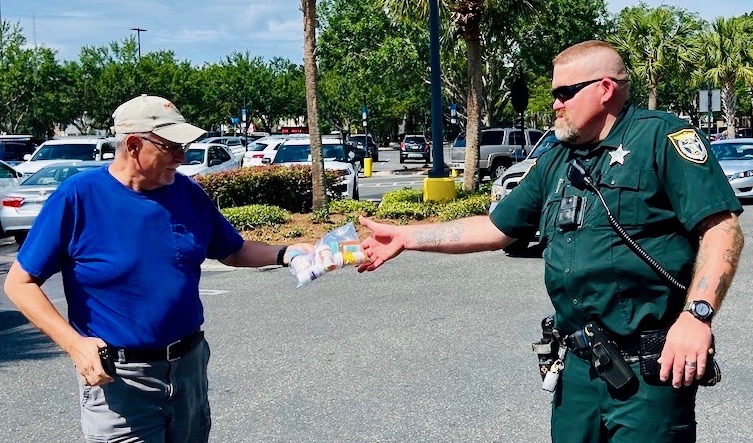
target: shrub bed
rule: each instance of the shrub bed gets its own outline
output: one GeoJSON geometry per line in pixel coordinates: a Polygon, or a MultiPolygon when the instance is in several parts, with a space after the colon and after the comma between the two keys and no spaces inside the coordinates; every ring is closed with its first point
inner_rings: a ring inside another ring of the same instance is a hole
{"type": "Polygon", "coordinates": [[[290,213],[282,208],[275,206],[253,204],[244,206],[222,209],[221,212],[226,219],[239,231],[244,231],[253,230],[259,227],[266,226],[272,226],[287,223],[291,218],[290,213]]]}
{"type": "MultiPolygon", "coordinates": [[[[293,167],[273,166],[254,167],[196,177],[197,181],[209,195],[219,208],[238,207],[254,204],[274,205],[292,212],[303,213],[310,212],[312,207],[312,179],[310,165],[294,166],[293,167]]],[[[325,184],[329,190],[336,179],[335,172],[325,171],[325,184]]],[[[331,193],[328,198],[335,198],[331,193]]]]}

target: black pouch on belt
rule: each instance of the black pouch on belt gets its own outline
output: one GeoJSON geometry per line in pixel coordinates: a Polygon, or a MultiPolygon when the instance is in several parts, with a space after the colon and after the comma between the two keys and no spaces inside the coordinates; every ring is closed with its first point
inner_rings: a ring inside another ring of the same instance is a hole
{"type": "Polygon", "coordinates": [[[654,330],[644,331],[640,333],[640,347],[639,358],[641,375],[645,377],[658,378],[660,370],[660,365],[657,361],[661,355],[666,339],[668,329],[654,330]]]}
{"type": "MultiPolygon", "coordinates": [[[[661,355],[666,339],[667,329],[640,332],[640,351],[639,356],[641,376],[655,380],[659,379],[660,365],[657,361],[661,355]]],[[[715,342],[713,334],[712,336],[711,351],[707,358],[706,369],[703,376],[696,382],[701,386],[713,386],[721,380],[721,370],[713,355],[715,351],[715,342]]]]}

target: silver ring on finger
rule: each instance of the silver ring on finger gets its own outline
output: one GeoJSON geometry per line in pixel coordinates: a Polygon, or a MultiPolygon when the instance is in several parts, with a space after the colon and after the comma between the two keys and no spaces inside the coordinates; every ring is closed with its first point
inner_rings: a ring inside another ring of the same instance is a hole
{"type": "Polygon", "coordinates": [[[685,367],[695,369],[697,364],[695,361],[689,362],[686,361],[685,366],[685,367]]]}

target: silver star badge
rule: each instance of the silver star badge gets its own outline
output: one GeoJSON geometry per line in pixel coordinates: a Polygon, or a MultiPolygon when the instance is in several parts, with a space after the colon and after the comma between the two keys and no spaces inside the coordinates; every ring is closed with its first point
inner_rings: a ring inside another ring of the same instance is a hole
{"type": "Polygon", "coordinates": [[[617,150],[609,152],[610,158],[609,164],[610,166],[615,163],[624,164],[625,157],[632,151],[622,149],[624,145],[620,144],[617,149],[617,150]]]}

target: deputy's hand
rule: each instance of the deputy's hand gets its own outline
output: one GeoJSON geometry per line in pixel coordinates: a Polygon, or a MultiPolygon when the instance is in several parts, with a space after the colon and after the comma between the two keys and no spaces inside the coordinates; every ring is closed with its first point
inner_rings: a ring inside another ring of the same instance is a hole
{"type": "Polygon", "coordinates": [[[80,374],[85,385],[91,386],[102,385],[113,381],[113,378],[108,375],[102,366],[99,355],[99,349],[105,347],[106,343],[98,337],[82,337],[68,346],[68,352],[73,361],[78,372],[80,374]]]}
{"type": "Polygon", "coordinates": [[[360,224],[372,231],[371,235],[362,242],[362,246],[366,255],[371,262],[358,266],[358,272],[371,271],[375,270],[388,260],[402,252],[405,247],[405,241],[401,234],[401,227],[387,224],[383,224],[375,222],[365,217],[361,216],[359,219],[360,224]]]}
{"type": "Polygon", "coordinates": [[[665,344],[659,361],[661,364],[660,379],[666,382],[671,377],[673,387],[678,388],[682,385],[688,386],[692,383],[694,378],[699,379],[705,373],[707,361],[712,342],[711,324],[701,321],[692,316],[689,312],[683,312],[668,332],[665,344]]]}

